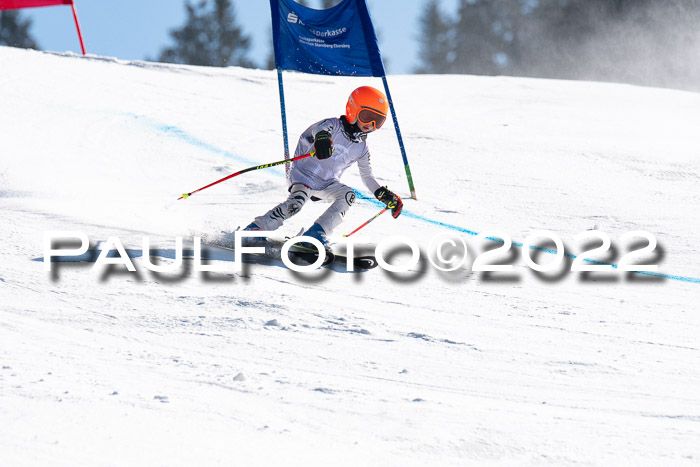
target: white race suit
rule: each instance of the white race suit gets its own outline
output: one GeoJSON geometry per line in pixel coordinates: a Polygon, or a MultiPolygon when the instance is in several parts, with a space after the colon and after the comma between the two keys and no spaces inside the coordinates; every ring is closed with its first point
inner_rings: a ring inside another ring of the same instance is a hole
{"type": "Polygon", "coordinates": [[[310,197],[334,201],[331,205],[316,221],[328,235],[341,223],[344,216],[355,200],[355,192],[349,187],[340,183],[339,179],[347,168],[357,162],[362,180],[372,194],[381,186],[373,176],[370,161],[370,154],[365,140],[367,136],[348,123],[344,117],[338,118],[329,118],[316,123],[303,132],[299,139],[295,153],[295,157],[306,154],[313,150],[315,135],[320,131],[325,130],[330,132],[333,143],[334,151],[330,158],[320,160],[315,157],[308,157],[294,162],[291,170],[289,196],[286,200],[263,215],[255,218],[254,222],[263,230],[274,230],[280,227],[284,221],[297,213],[310,197]]]}

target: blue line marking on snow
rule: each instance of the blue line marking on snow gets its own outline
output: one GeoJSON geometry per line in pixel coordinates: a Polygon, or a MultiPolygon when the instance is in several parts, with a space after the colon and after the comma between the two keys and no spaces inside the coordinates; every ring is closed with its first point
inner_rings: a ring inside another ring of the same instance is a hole
{"type": "Polygon", "coordinates": [[[253,165],[258,165],[259,163],[215,146],[188,133],[181,128],[174,125],[163,123],[146,116],[132,113],[126,113],[126,115],[148,125],[153,129],[160,132],[176,138],[185,143],[215,154],[239,161],[246,164],[253,165]]]}
{"type": "MultiPolygon", "coordinates": [[[[253,166],[259,164],[259,162],[248,159],[217,147],[193,136],[177,126],[161,123],[144,116],[128,113],[128,116],[144,121],[159,131],[175,137],[186,143],[212,153],[236,160],[253,166]]],[[[473,236],[478,236],[480,233],[458,226],[431,219],[405,210],[401,215],[423,222],[473,236]]],[[[691,283],[700,283],[700,278],[689,277],[646,271],[635,271],[636,274],[644,275],[691,283]]],[[[357,189],[353,189],[359,199],[380,207],[385,207],[383,203],[358,191],[357,189]]],[[[531,245],[530,249],[556,255],[556,250],[531,245]]],[[[615,269],[619,268],[617,264],[605,263],[586,259],[587,262],[604,265],[610,265],[615,269]]],[[[503,239],[488,237],[486,239],[503,244],[503,239]]],[[[520,248],[524,247],[522,242],[512,242],[512,245],[520,248]]],[[[564,252],[564,256],[574,259],[578,256],[564,252]]],[[[286,176],[280,170],[272,172],[279,176],[286,176]]]]}
{"type": "Polygon", "coordinates": [[[219,155],[222,155],[226,157],[238,159],[238,156],[235,155],[212,145],[196,138],[186,132],[180,128],[173,125],[162,124],[155,127],[159,131],[174,136],[186,143],[191,145],[219,155]]]}
{"type": "MultiPolygon", "coordinates": [[[[474,236],[478,236],[478,233],[455,225],[445,223],[431,219],[406,211],[402,211],[402,216],[404,216],[422,221],[434,225],[474,236]]],[[[358,198],[382,208],[386,206],[381,202],[372,197],[372,198],[365,195],[354,189],[358,198]]]]}
{"type": "MultiPolygon", "coordinates": [[[[478,237],[479,233],[465,228],[435,220],[403,210],[402,215],[411,218],[437,226],[478,237]]],[[[683,282],[700,284],[700,278],[689,277],[646,271],[633,271],[637,274],[674,280],[683,282]]],[[[379,207],[384,207],[384,204],[377,200],[369,197],[355,190],[357,197],[379,207]]],[[[558,251],[551,249],[530,245],[529,249],[556,255],[558,251]]],[[[594,264],[605,265],[609,265],[618,270],[618,264],[607,263],[586,259],[584,261],[594,264]]],[[[491,237],[486,237],[488,240],[499,243],[503,243],[503,239],[491,237]]],[[[517,242],[513,241],[511,245],[521,248],[524,246],[522,242],[517,242]]],[[[564,256],[569,258],[576,259],[577,255],[565,252],[564,256]]]]}

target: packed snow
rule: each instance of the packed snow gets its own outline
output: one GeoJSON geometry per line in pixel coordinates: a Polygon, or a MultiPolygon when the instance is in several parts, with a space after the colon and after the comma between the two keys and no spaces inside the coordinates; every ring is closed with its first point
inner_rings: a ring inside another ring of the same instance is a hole
{"type": "MultiPolygon", "coordinates": [[[[375,177],[405,199],[404,213],[396,220],[385,213],[352,237],[369,246],[393,237],[409,237],[421,247],[420,261],[412,266],[407,248],[395,249],[386,259],[411,270],[396,274],[381,268],[351,274],[335,267],[297,274],[280,262],[250,257],[241,272],[198,272],[193,266],[193,240],[242,227],[287,196],[284,167],[253,171],[179,201],[177,197],[241,169],[283,159],[279,95],[275,71],[167,65],[0,47],[0,298],[0,465],[567,465],[697,465],[700,460],[700,143],[700,94],[619,84],[473,76],[389,76],[418,199],[411,199],[392,120],[368,138],[375,177]],[[626,232],[647,231],[658,241],[657,249],[636,262],[659,264],[656,273],[571,272],[573,258],[601,243],[575,241],[577,233],[607,233],[613,245],[598,261],[617,266],[623,255],[648,243],[621,240],[626,232]],[[44,263],[45,234],[52,231],[82,231],[90,238],[91,251],[77,258],[44,263]],[[454,272],[441,272],[430,261],[429,242],[439,234],[467,241],[468,261],[454,272]],[[525,249],[539,265],[557,261],[553,245],[527,250],[521,243],[538,229],[553,232],[563,240],[568,255],[552,273],[537,273],[522,258],[525,249]],[[512,272],[472,272],[474,257],[501,244],[476,235],[510,236],[514,245],[499,263],[515,265],[512,272]],[[99,267],[94,258],[111,237],[122,243],[137,271],[118,265],[99,267]],[[174,273],[155,273],[144,268],[143,238],[150,238],[153,263],[175,265],[177,236],[183,237],[185,258],[174,273]]],[[[361,84],[382,88],[380,79],[284,74],[291,151],[304,128],[323,118],[342,114],[349,93],[361,84]]],[[[382,209],[352,167],[342,179],[361,195],[332,239],[336,241],[382,209]]],[[[297,235],[329,205],[310,203],[278,232],[280,237],[297,235]]],[[[232,268],[232,256],[216,253],[202,260],[211,267],[232,268]]]]}

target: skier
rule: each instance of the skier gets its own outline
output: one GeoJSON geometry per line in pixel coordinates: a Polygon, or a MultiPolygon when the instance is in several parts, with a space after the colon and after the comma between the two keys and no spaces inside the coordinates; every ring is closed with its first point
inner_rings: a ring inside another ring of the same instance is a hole
{"type": "Polygon", "coordinates": [[[284,221],[297,214],[310,197],[313,201],[321,199],[333,201],[331,205],[303,235],[317,239],[330,251],[328,237],[339,224],[355,200],[355,192],[349,187],[339,182],[339,178],[348,167],[357,162],[363,182],[376,198],[391,208],[393,217],[397,218],[401,213],[403,204],[400,198],[386,187],[382,187],[373,176],[370,161],[370,155],[366,141],[367,135],[381,127],[385,121],[389,105],[386,98],[379,90],[364,85],[354,90],[348,100],[345,113],[338,118],[329,118],[316,123],[303,132],[299,139],[295,153],[295,157],[309,153],[313,156],[294,162],[291,172],[291,182],[288,199],[257,218],[243,230],[255,230],[272,231],[280,227],[284,221]]]}

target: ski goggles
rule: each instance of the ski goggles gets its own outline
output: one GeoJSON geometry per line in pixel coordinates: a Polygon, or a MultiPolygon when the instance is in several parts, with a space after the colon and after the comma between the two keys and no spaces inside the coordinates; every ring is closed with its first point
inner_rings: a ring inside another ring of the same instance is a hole
{"type": "Polygon", "coordinates": [[[378,129],[382,126],[386,119],[386,115],[383,114],[373,109],[367,107],[363,107],[359,112],[357,117],[360,122],[364,124],[372,123],[375,129],[378,129]]]}

